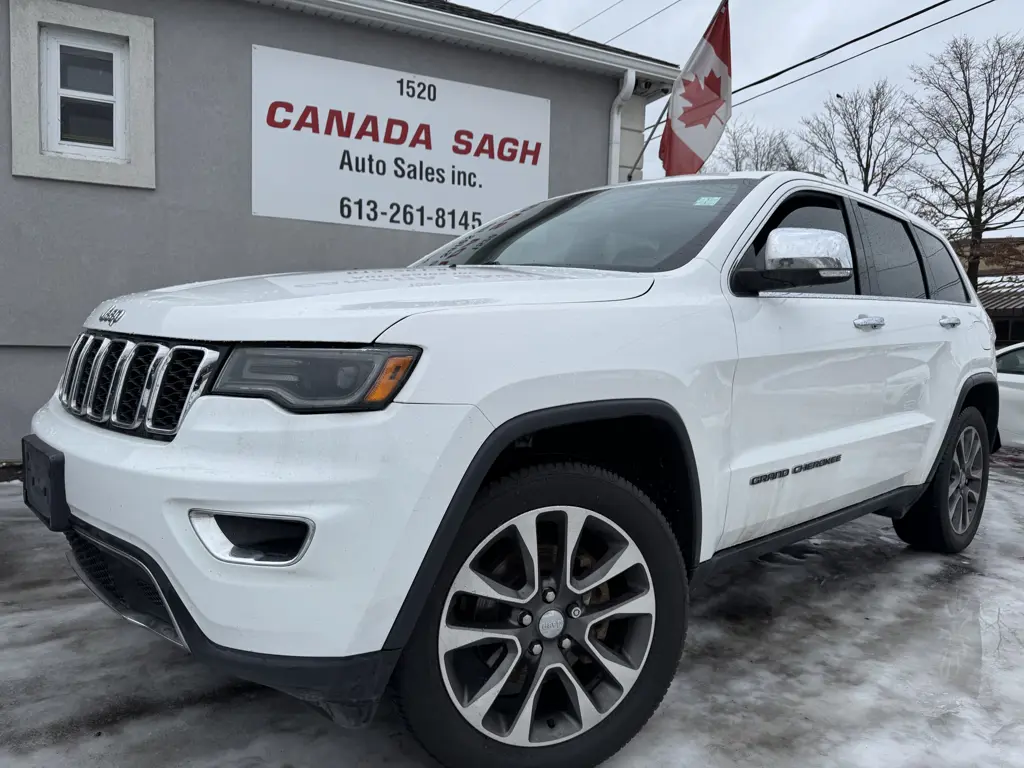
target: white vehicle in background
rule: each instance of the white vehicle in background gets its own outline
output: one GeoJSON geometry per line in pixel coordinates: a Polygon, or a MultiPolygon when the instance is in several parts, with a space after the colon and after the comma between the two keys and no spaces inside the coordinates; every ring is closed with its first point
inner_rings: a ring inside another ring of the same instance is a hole
{"type": "Polygon", "coordinates": [[[997,353],[997,372],[1000,400],[998,435],[1001,446],[1024,449],[1024,342],[1001,348],[997,353]]]}
{"type": "Polygon", "coordinates": [[[458,238],[404,270],[271,275],[188,285],[118,298],[95,309],[72,348],[60,383],[23,442],[26,502],[50,529],[66,534],[79,577],[110,607],[226,672],[292,693],[350,726],[368,723],[389,684],[412,732],[443,765],[453,768],[587,768],[607,759],[637,734],[657,708],[677,672],[687,626],[689,586],[716,571],[868,514],[890,517],[900,538],[918,549],[955,554],[971,544],[981,520],[999,404],[992,325],[943,237],[926,223],[876,198],[807,174],[781,173],[679,178],[574,193],[512,212],[458,238]]]}

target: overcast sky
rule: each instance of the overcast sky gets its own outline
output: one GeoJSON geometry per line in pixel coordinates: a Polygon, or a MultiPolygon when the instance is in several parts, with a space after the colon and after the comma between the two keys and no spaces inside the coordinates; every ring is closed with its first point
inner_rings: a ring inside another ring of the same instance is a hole
{"type": "MultiPolygon", "coordinates": [[[[933,0],[730,0],[734,89],[931,4],[933,0]]],[[[795,128],[801,116],[816,111],[828,95],[866,85],[883,76],[908,87],[909,66],[927,62],[930,53],[939,51],[952,35],[962,33],[982,39],[1001,32],[1016,32],[1024,27],[1024,0],[998,0],[992,4],[755,101],[735,110],[734,117],[748,117],[775,127],[795,128]]],[[[611,44],[679,64],[686,61],[720,0],[685,0],[611,44]]],[[[946,5],[766,85],[738,95],[737,102],[773,86],[973,6],[981,0],[955,0],[946,5]]],[[[615,0],[541,0],[520,19],[566,32],[615,0]]],[[[609,12],[573,33],[601,43],[668,4],[669,0],[626,0],[609,12]]],[[[654,141],[645,158],[645,177],[663,176],[654,141]]],[[[535,0],[513,0],[499,12],[513,17],[531,6],[535,0]]],[[[501,6],[504,0],[456,0],[490,12],[501,6]]],[[[663,102],[657,102],[648,109],[650,123],[657,118],[663,102]]]]}

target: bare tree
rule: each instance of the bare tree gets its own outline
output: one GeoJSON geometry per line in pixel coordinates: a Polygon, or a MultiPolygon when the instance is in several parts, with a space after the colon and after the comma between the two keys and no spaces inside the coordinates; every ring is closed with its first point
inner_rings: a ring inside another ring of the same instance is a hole
{"type": "Polygon", "coordinates": [[[723,173],[741,171],[809,170],[806,160],[790,133],[781,129],[773,129],[758,125],[748,118],[730,121],[715,151],[706,166],[708,173],[723,173]]]}
{"type": "Polygon", "coordinates": [[[968,238],[967,271],[972,284],[977,284],[984,232],[1010,227],[1024,215],[1024,38],[1002,34],[980,44],[968,37],[956,37],[926,66],[912,68],[912,76],[920,91],[911,101],[908,138],[925,153],[912,167],[913,180],[904,191],[911,205],[955,235],[968,238]]]}
{"type": "Polygon", "coordinates": [[[837,94],[826,100],[821,112],[802,120],[801,140],[811,154],[819,159],[827,175],[871,194],[886,191],[907,168],[912,158],[913,148],[906,142],[903,128],[906,96],[883,78],[867,89],[857,89],[844,94],[837,94]]]}

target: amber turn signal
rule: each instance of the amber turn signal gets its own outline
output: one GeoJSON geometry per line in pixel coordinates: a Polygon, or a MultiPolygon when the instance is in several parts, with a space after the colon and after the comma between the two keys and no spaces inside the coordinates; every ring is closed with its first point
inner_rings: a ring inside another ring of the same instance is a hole
{"type": "Polygon", "coordinates": [[[378,403],[387,401],[401,384],[415,361],[415,356],[396,356],[388,359],[372,387],[364,398],[366,403],[378,403]]]}

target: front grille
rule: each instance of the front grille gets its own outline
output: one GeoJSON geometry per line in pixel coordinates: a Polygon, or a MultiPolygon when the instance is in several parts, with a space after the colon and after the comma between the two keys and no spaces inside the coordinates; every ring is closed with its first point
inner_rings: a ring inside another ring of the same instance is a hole
{"type": "Polygon", "coordinates": [[[165,440],[172,440],[193,401],[205,392],[221,353],[216,348],[128,338],[95,333],[82,333],[72,346],[58,390],[59,397],[66,410],[77,417],[100,426],[141,436],[165,440]]]}
{"type": "Polygon", "coordinates": [[[145,571],[130,559],[119,557],[72,530],[66,534],[75,561],[95,586],[101,590],[111,603],[123,612],[140,613],[153,619],[169,628],[173,628],[173,622],[156,586],[145,571]]]}

